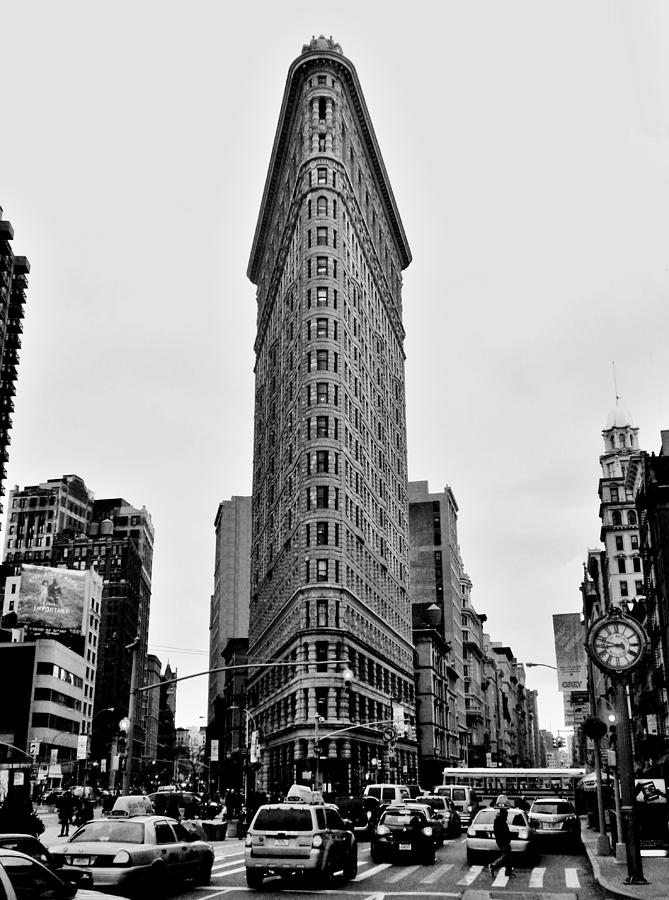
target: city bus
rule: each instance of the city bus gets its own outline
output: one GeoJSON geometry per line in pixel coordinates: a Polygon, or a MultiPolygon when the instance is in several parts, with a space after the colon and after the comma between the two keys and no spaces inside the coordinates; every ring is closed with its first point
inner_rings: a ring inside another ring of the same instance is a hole
{"type": "Polygon", "coordinates": [[[538,798],[552,796],[563,797],[577,803],[577,785],[586,772],[584,768],[443,768],[443,785],[455,784],[469,787],[475,792],[480,804],[491,805],[501,793],[505,795],[513,806],[522,796],[529,803],[538,798]]]}

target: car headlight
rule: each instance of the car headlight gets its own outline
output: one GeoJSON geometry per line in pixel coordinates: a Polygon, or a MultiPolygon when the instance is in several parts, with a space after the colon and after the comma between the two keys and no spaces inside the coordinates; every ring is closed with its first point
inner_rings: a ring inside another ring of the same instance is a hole
{"type": "Polygon", "coordinates": [[[251,833],[247,833],[245,840],[245,847],[252,847],[253,841],[251,833]]]}
{"type": "Polygon", "coordinates": [[[312,841],[312,848],[318,848],[322,846],[324,842],[322,834],[314,834],[312,841]]]}
{"type": "Polygon", "coordinates": [[[427,836],[432,836],[433,832],[433,830],[431,826],[427,826],[422,829],[422,833],[427,836]]]}
{"type": "Polygon", "coordinates": [[[527,829],[520,829],[518,833],[518,839],[521,840],[528,840],[529,838],[529,830],[527,829]]]}
{"type": "Polygon", "coordinates": [[[376,829],[376,834],[380,836],[389,834],[390,830],[388,826],[384,825],[379,825],[376,829]]]}
{"type": "Polygon", "coordinates": [[[117,852],[112,861],[114,865],[127,865],[130,863],[131,859],[129,852],[126,850],[121,850],[117,852]]]}
{"type": "Polygon", "coordinates": [[[467,835],[471,837],[475,837],[476,833],[475,829],[471,826],[467,829],[467,835]]]}

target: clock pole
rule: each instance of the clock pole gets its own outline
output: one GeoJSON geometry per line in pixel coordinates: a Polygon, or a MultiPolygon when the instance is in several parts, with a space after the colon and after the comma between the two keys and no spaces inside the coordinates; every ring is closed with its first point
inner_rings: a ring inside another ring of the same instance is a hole
{"type": "Polygon", "coordinates": [[[617,757],[621,804],[622,830],[626,845],[628,877],[624,880],[626,884],[646,884],[647,882],[643,874],[640,846],[639,828],[634,809],[634,800],[635,784],[630,721],[626,685],[626,679],[619,677],[614,678],[615,690],[615,703],[617,719],[617,757]]]}

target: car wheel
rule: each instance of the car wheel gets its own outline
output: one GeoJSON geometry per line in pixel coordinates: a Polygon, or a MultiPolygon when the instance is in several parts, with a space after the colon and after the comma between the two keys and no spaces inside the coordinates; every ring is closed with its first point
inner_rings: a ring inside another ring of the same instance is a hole
{"type": "Polygon", "coordinates": [[[200,886],[209,885],[211,881],[212,865],[212,860],[207,860],[202,862],[195,875],[194,880],[194,884],[200,886]]]}
{"type": "Polygon", "coordinates": [[[153,866],[152,867],[149,880],[150,887],[159,895],[164,895],[168,889],[168,881],[167,872],[164,863],[158,863],[153,866]]]}
{"type": "Polygon", "coordinates": [[[479,861],[479,856],[477,852],[467,847],[466,854],[466,859],[468,864],[475,864],[479,861]]]}
{"type": "Polygon", "coordinates": [[[375,863],[378,863],[382,861],[382,857],[377,848],[371,848],[370,853],[371,860],[375,863]]]}
{"type": "Polygon", "coordinates": [[[357,847],[355,847],[344,867],[344,881],[347,882],[354,880],[356,878],[358,870],[357,847]]]}
{"type": "Polygon", "coordinates": [[[258,890],[262,889],[263,881],[263,875],[262,871],[251,869],[246,869],[246,881],[249,888],[258,890]]]}

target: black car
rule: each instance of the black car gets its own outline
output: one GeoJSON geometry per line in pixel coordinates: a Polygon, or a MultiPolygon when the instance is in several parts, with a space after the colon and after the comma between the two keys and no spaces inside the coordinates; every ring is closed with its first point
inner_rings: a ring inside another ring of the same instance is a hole
{"type": "Polygon", "coordinates": [[[76,884],[78,888],[87,889],[93,889],[93,881],[91,872],[87,869],[67,864],[64,857],[52,855],[37,838],[29,834],[17,833],[2,833],[0,837],[0,847],[25,854],[40,862],[57,875],[64,881],[76,884]]]}
{"type": "Polygon", "coordinates": [[[385,810],[372,834],[370,846],[370,853],[373,862],[393,861],[406,856],[428,865],[435,864],[435,851],[433,830],[424,814],[418,810],[406,807],[391,806],[385,810]]]}

